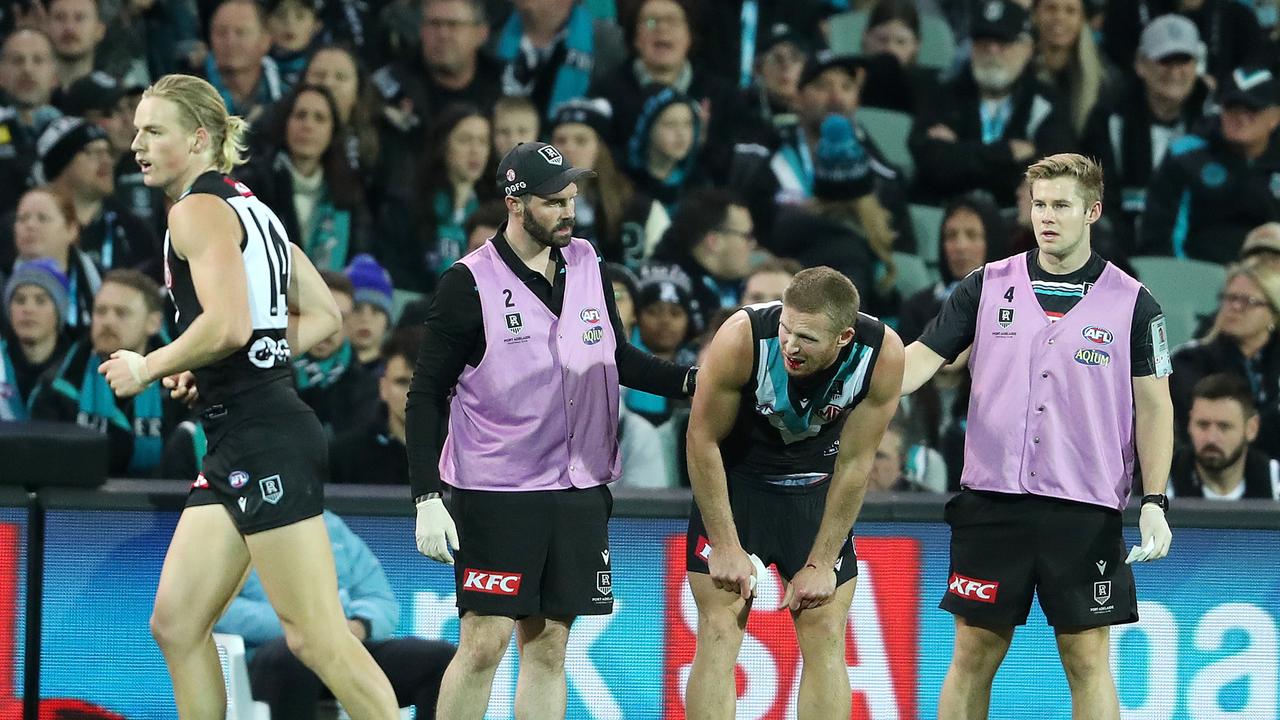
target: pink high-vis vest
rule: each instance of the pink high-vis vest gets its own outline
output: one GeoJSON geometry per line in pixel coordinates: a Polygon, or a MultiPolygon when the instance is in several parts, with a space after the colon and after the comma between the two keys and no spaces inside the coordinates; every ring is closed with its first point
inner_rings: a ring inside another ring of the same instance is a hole
{"type": "Polygon", "coordinates": [[[463,368],[451,404],[448,433],[440,459],[441,480],[454,487],[476,490],[525,491],[587,488],[615,481],[620,475],[618,432],[619,382],[615,359],[617,343],[609,317],[596,253],[588,241],[575,238],[563,250],[566,277],[562,311],[559,318],[511,271],[490,242],[459,260],[472,271],[481,303],[486,349],[479,366],[463,368]]]}
{"type": "Polygon", "coordinates": [[[1124,509],[1131,489],[1135,453],[1134,418],[1130,349],[1132,318],[1140,284],[1110,263],[1077,305],[1055,323],[1046,316],[1033,292],[1025,253],[985,266],[970,368],[972,381],[961,486],[976,490],[1032,494],[1124,509]]]}

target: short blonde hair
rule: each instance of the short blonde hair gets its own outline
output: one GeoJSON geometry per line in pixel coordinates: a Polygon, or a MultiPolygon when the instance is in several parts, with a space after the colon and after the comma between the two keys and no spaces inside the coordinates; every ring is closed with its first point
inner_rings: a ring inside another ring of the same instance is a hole
{"type": "Polygon", "coordinates": [[[810,314],[822,314],[828,317],[835,332],[839,333],[855,325],[860,305],[859,293],[853,283],[843,274],[827,266],[819,266],[802,270],[794,276],[783,294],[783,304],[795,311],[810,314]]]}
{"type": "Polygon", "coordinates": [[[178,107],[181,120],[190,131],[203,127],[209,134],[215,167],[219,172],[228,173],[235,167],[245,163],[247,123],[239,116],[229,114],[220,93],[208,82],[195,76],[179,74],[171,74],[163,77],[144,91],[143,98],[153,97],[169,100],[178,107]]]}
{"type": "Polygon", "coordinates": [[[1104,188],[1102,167],[1093,159],[1075,153],[1061,153],[1048,156],[1031,165],[1024,174],[1029,188],[1036,181],[1063,178],[1075,179],[1086,210],[1102,200],[1104,188]]]}

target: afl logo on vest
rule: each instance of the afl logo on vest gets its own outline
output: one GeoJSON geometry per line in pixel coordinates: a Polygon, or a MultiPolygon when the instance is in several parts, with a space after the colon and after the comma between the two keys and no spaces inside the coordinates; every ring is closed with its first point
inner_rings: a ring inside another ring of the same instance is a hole
{"type": "Polygon", "coordinates": [[[586,330],[583,334],[583,343],[589,346],[597,344],[603,339],[604,331],[602,327],[597,326],[586,330]]]}
{"type": "Polygon", "coordinates": [[[1105,367],[1109,365],[1111,359],[1108,353],[1099,350],[1088,348],[1082,348],[1076,352],[1074,359],[1077,363],[1088,366],[1105,367]]]}
{"type": "Polygon", "coordinates": [[[600,311],[596,308],[587,308],[581,311],[580,315],[581,321],[591,324],[599,323],[600,317],[600,311]]]}
{"type": "Polygon", "coordinates": [[[1086,339],[1094,343],[1101,345],[1109,344],[1113,341],[1114,337],[1110,330],[1096,326],[1088,326],[1082,330],[1082,336],[1086,339]]]}

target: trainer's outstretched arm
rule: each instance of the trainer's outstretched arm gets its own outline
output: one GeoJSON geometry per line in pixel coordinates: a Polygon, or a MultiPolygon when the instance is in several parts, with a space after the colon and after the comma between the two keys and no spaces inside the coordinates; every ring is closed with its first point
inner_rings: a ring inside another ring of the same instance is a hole
{"type": "Polygon", "coordinates": [[[916,391],[936,374],[946,363],[946,359],[939,355],[933,350],[918,340],[905,347],[905,364],[902,371],[901,394],[908,395],[916,391]]]}

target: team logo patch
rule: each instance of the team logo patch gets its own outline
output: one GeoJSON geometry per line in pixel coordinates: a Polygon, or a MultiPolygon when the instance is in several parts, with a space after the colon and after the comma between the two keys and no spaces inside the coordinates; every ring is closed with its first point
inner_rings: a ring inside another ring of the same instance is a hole
{"type": "Polygon", "coordinates": [[[518,334],[522,331],[523,327],[522,319],[520,313],[516,312],[512,313],[508,313],[505,317],[507,329],[513,334],[518,334]]]}
{"type": "Polygon", "coordinates": [[[587,308],[581,311],[580,316],[581,320],[587,323],[594,324],[599,322],[601,316],[599,310],[596,308],[587,308]]]}
{"type": "Polygon", "coordinates": [[[242,471],[233,471],[228,476],[228,481],[231,487],[238,489],[244,487],[249,480],[249,473],[242,471]]]}
{"type": "Polygon", "coordinates": [[[1014,315],[1014,308],[999,308],[997,322],[1003,328],[1008,328],[1013,323],[1014,315]]]}
{"type": "Polygon", "coordinates": [[[261,479],[259,482],[260,489],[264,502],[274,505],[278,503],[284,494],[282,479],[279,475],[275,475],[261,479]]]}
{"type": "Polygon", "coordinates": [[[611,573],[608,569],[603,571],[597,571],[597,589],[600,594],[604,596],[612,596],[611,573]]]}
{"type": "Polygon", "coordinates": [[[1111,581],[1108,580],[1094,582],[1094,594],[1093,592],[1094,602],[1100,607],[1105,605],[1111,599],[1111,581]]]}
{"type": "Polygon", "coordinates": [[[1109,365],[1111,361],[1110,355],[1103,351],[1090,348],[1081,348],[1075,353],[1074,360],[1078,363],[1086,366],[1105,367],[1109,365]]]}
{"type": "Polygon", "coordinates": [[[523,574],[518,573],[514,574],[482,571],[473,569],[467,569],[463,579],[462,590],[490,594],[509,596],[514,596],[518,594],[523,574]]]}
{"type": "Polygon", "coordinates": [[[550,164],[556,166],[563,166],[563,158],[559,152],[553,146],[547,145],[542,147],[538,150],[539,154],[550,164]]]}
{"type": "Polygon", "coordinates": [[[604,331],[602,327],[597,326],[589,329],[584,332],[582,338],[585,345],[591,346],[597,344],[603,339],[604,331]]]}
{"type": "Polygon", "coordinates": [[[514,169],[509,168],[506,172],[506,178],[508,182],[514,182],[516,178],[516,174],[514,169]]]}
{"type": "Polygon", "coordinates": [[[991,604],[996,602],[999,582],[974,579],[953,572],[949,581],[948,591],[964,599],[991,604]]]}
{"type": "Polygon", "coordinates": [[[1110,344],[1114,339],[1113,333],[1105,328],[1094,326],[1088,326],[1082,330],[1082,336],[1091,342],[1102,345],[1110,344]]]}

